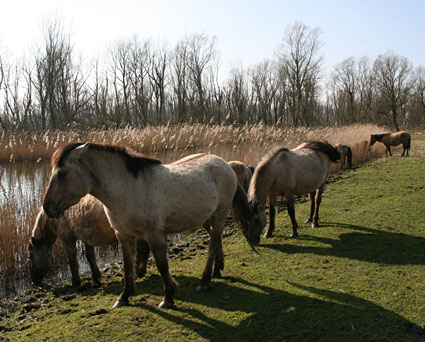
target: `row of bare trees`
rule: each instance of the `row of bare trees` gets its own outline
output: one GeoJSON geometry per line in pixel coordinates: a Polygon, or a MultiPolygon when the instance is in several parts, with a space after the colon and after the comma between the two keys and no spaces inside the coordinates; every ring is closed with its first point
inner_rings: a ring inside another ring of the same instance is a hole
{"type": "Polygon", "coordinates": [[[70,127],[99,127],[142,126],[169,123],[197,122],[206,123],[253,123],[262,122],[269,125],[324,125],[362,123],[375,123],[393,126],[397,130],[402,126],[425,125],[425,68],[421,66],[414,69],[408,59],[390,52],[379,56],[372,62],[366,57],[357,60],[349,58],[338,64],[325,80],[322,69],[320,30],[296,23],[288,27],[274,57],[247,68],[234,66],[223,81],[220,76],[216,39],[203,34],[195,34],[182,39],[174,46],[136,37],[115,42],[109,49],[106,58],[89,63],[76,55],[71,40],[59,21],[53,20],[44,27],[42,43],[30,59],[12,64],[0,56],[0,125],[3,130],[22,129],[32,130],[47,129],[62,129],[70,127]]]}

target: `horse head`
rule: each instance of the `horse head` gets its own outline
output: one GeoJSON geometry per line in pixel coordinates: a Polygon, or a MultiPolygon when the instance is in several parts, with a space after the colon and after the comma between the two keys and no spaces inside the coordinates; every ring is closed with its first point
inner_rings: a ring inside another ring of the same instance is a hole
{"type": "Polygon", "coordinates": [[[370,137],[369,147],[373,146],[377,140],[377,136],[374,134],[373,133],[370,137]]]}
{"type": "Polygon", "coordinates": [[[252,236],[253,242],[257,245],[258,245],[260,241],[260,237],[265,226],[266,226],[267,220],[265,209],[265,205],[260,203],[255,199],[253,199],[255,200],[251,203],[253,215],[252,220],[252,227],[253,225],[252,234],[255,236],[252,236]]]}
{"type": "Polygon", "coordinates": [[[80,143],[66,146],[55,151],[52,157],[52,172],[43,201],[43,208],[48,217],[57,218],[63,216],[65,210],[76,203],[85,195],[90,192],[91,184],[91,177],[89,172],[84,166],[81,159],[88,147],[88,143],[83,145],[80,143]]]}
{"type": "Polygon", "coordinates": [[[30,273],[32,281],[37,285],[39,285],[47,273],[53,262],[53,253],[52,255],[53,245],[56,240],[57,236],[49,226],[52,221],[46,215],[42,209],[38,214],[28,246],[30,273]]]}

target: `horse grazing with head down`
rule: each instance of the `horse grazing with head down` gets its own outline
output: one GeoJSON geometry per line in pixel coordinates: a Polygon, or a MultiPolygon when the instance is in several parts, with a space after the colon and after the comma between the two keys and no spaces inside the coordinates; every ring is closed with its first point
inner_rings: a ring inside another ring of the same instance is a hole
{"type": "MultiPolygon", "coordinates": [[[[57,219],[48,218],[42,207],[37,216],[28,246],[30,261],[30,273],[32,281],[37,285],[41,284],[43,279],[47,273],[53,262],[53,247],[58,238],[64,247],[68,260],[72,277],[72,287],[79,287],[81,284],[76,243],[79,239],[83,244],[83,249],[91,270],[93,284],[97,286],[100,285],[101,273],[97,265],[94,247],[106,246],[118,241],[115,232],[111,227],[104,211],[102,203],[88,194],[76,205],[68,209],[63,216],[57,219]]],[[[137,250],[137,257],[138,275],[143,276],[146,272],[148,255],[146,255],[146,248],[142,242],[139,243],[137,250]]]]}
{"type": "MultiPolygon", "coordinates": [[[[325,142],[314,141],[304,143],[292,150],[282,148],[266,156],[256,167],[250,183],[248,194],[248,199],[253,208],[256,235],[254,241],[259,242],[261,232],[266,224],[265,204],[268,196],[272,204],[275,197],[283,195],[286,199],[288,214],[292,223],[292,231],[291,238],[298,237],[294,203],[295,196],[309,194],[311,203],[310,210],[310,215],[306,222],[312,222],[312,227],[318,227],[319,213],[319,208],[324,187],[330,173],[331,163],[340,159],[340,154],[335,147],[325,142]]],[[[271,237],[275,226],[274,210],[270,210],[270,225],[264,237],[271,237]]]]}
{"type": "Polygon", "coordinates": [[[350,169],[352,166],[352,150],[350,146],[349,145],[341,144],[336,144],[335,147],[338,151],[340,153],[341,157],[340,161],[341,169],[348,168],[350,169]]]}
{"type": "Polygon", "coordinates": [[[197,291],[202,293],[207,291],[212,276],[219,277],[224,265],[224,258],[222,248],[222,235],[228,211],[232,206],[242,226],[244,235],[252,246],[252,236],[250,220],[251,210],[244,191],[237,182],[235,174],[229,164],[219,157],[211,154],[198,154],[189,156],[170,164],[162,164],[159,160],[143,156],[118,146],[87,143],[74,143],[56,150],[52,157],[52,172],[43,202],[43,208],[48,216],[55,218],[61,217],[66,209],[77,202],[88,193],[99,199],[104,205],[106,214],[120,241],[123,255],[124,277],[124,287],[114,307],[118,307],[128,304],[128,299],[134,292],[134,257],[135,241],[144,240],[152,252],[164,286],[164,297],[158,307],[173,307],[173,297],[177,284],[170,273],[167,255],[166,234],[194,230],[202,225],[210,236],[207,261],[197,291]]]}
{"type": "Polygon", "coordinates": [[[386,148],[386,157],[388,154],[392,156],[391,150],[391,146],[397,146],[401,144],[403,145],[403,152],[401,156],[409,156],[409,150],[411,146],[411,138],[410,134],[404,131],[394,133],[374,134],[370,135],[370,147],[373,146],[375,142],[380,142],[384,144],[386,148]]]}

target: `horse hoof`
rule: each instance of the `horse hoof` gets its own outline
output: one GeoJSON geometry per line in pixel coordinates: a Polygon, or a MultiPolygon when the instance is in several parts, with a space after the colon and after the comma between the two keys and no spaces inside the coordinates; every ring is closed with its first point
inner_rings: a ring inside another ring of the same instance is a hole
{"type": "Polygon", "coordinates": [[[269,232],[265,233],[263,237],[266,238],[272,238],[273,236],[273,234],[271,233],[267,233],[269,232]]]}
{"type": "Polygon", "coordinates": [[[198,293],[202,293],[200,294],[206,293],[208,289],[208,285],[200,285],[202,284],[198,285],[196,291],[198,293]]]}
{"type": "Polygon", "coordinates": [[[159,303],[158,308],[165,309],[173,308],[174,306],[173,302],[171,301],[166,300],[162,300],[160,304],[159,303]]]}
{"type": "Polygon", "coordinates": [[[305,223],[305,224],[310,223],[312,222],[312,218],[311,220],[310,218],[306,220],[305,223]]]}
{"type": "Polygon", "coordinates": [[[317,223],[313,223],[312,226],[312,228],[318,228],[319,226],[319,224],[317,223]]]}
{"type": "Polygon", "coordinates": [[[292,234],[288,237],[291,239],[297,239],[298,237],[298,233],[294,234],[292,234]]]}
{"type": "Polygon", "coordinates": [[[128,299],[127,301],[123,300],[117,300],[113,306],[113,308],[120,308],[126,306],[130,305],[129,304],[128,299]]]}

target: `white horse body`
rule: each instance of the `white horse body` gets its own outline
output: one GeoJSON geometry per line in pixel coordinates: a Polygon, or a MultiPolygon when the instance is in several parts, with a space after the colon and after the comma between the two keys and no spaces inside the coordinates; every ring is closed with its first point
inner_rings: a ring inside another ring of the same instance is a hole
{"type": "Polygon", "coordinates": [[[159,227],[159,231],[167,234],[195,230],[208,221],[218,209],[227,210],[231,208],[231,201],[236,191],[236,178],[231,168],[225,166],[226,162],[217,156],[208,154],[203,154],[187,160],[164,165],[160,164],[155,166],[155,170],[148,178],[138,177],[131,180],[131,184],[126,184],[125,188],[120,186],[110,191],[106,191],[101,194],[96,193],[97,197],[105,204],[107,215],[113,228],[122,234],[133,237],[142,237],[146,239],[151,232],[153,226],[159,227]],[[118,197],[121,201],[115,201],[118,197]]]}
{"type": "Polygon", "coordinates": [[[122,246],[124,266],[124,289],[115,306],[121,306],[128,303],[128,297],[134,293],[134,264],[135,242],[144,246],[142,265],[146,262],[150,249],[153,253],[159,271],[163,279],[165,294],[160,306],[169,307],[173,305],[173,294],[177,285],[169,272],[167,256],[167,247],[166,234],[193,230],[203,225],[210,237],[207,262],[197,292],[206,292],[212,275],[219,277],[224,265],[221,237],[228,212],[233,205],[237,218],[241,223],[244,235],[252,247],[249,217],[251,212],[244,190],[240,186],[232,169],[222,158],[209,154],[200,154],[189,156],[171,164],[163,165],[158,160],[135,154],[117,146],[75,143],[56,150],[52,158],[52,173],[42,206],[49,217],[57,218],[63,215],[64,211],[89,193],[104,203],[106,214],[122,246]]]}

